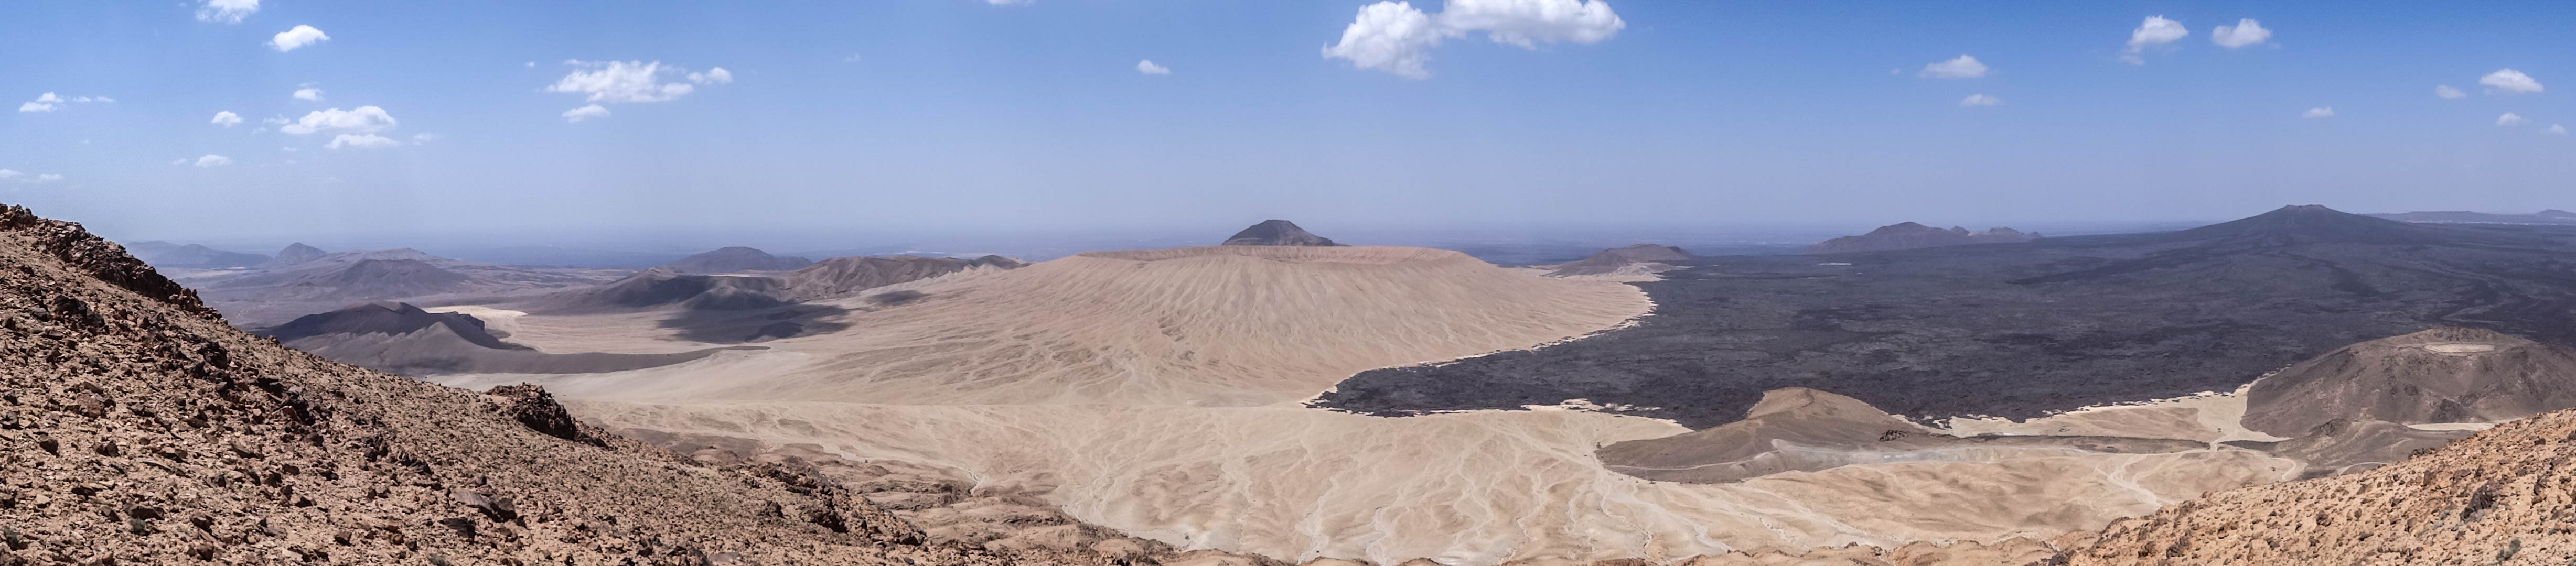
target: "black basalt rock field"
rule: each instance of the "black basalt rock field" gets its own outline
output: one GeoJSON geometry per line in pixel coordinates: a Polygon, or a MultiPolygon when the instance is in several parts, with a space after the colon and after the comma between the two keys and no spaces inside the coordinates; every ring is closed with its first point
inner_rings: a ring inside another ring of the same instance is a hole
{"type": "Polygon", "coordinates": [[[2483,328],[2551,344],[2576,344],[2576,227],[2408,224],[2302,205],[2226,223],[2177,232],[2051,238],[2022,243],[1815,256],[1740,256],[1691,259],[1660,281],[1639,283],[1658,307],[1635,326],[1545,348],[1359,373],[1313,403],[1317,406],[1385,416],[1460,409],[1510,409],[1579,399],[1701,429],[1737,420],[1769,389],[1804,387],[1845,395],[1914,419],[1980,415],[2026,418],[2084,406],[2232,390],[2275,369],[2361,341],[2447,326],[2483,328]]]}

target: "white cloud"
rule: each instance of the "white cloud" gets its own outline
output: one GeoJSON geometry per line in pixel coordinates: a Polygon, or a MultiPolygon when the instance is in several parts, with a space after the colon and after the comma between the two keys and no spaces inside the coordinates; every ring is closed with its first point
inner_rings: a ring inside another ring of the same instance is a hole
{"type": "Polygon", "coordinates": [[[195,13],[196,20],[203,22],[234,24],[239,23],[252,14],[259,10],[259,0],[206,0],[195,13]]]}
{"type": "Polygon", "coordinates": [[[1623,20],[1602,0],[1447,0],[1441,13],[1431,15],[1411,6],[1409,2],[1389,0],[1362,7],[1337,44],[1322,49],[1323,57],[1347,59],[1357,68],[1380,70],[1416,79],[1430,76],[1425,66],[1429,50],[1445,40],[1483,31],[1494,42],[1534,49],[1541,43],[1568,42],[1586,44],[1607,40],[1626,27],[1623,20]]]}
{"type": "Polygon", "coordinates": [[[325,145],[326,149],[341,149],[345,147],[366,148],[386,147],[401,144],[398,141],[373,134],[339,134],[330,142],[325,145]]]}
{"type": "Polygon", "coordinates": [[[63,175],[50,173],[36,175],[29,178],[25,173],[7,169],[0,169],[0,181],[7,181],[30,184],[37,184],[58,182],[64,179],[63,175]]]}
{"type": "Polygon", "coordinates": [[[2479,84],[2491,87],[2491,91],[2499,91],[2507,93],[2536,93],[2543,92],[2543,86],[2533,78],[2521,72],[2507,68],[2485,75],[2479,80],[2479,84]]]}
{"type": "Polygon", "coordinates": [[[2525,118],[2517,114],[2508,112],[2500,116],[2496,121],[2496,125],[2501,126],[2515,126],[2528,122],[2525,118]]]}
{"type": "Polygon", "coordinates": [[[984,0],[991,5],[1022,5],[1030,3],[1033,0],[984,0]]]}
{"type": "Polygon", "coordinates": [[[55,111],[65,101],[53,92],[45,92],[34,100],[23,104],[18,108],[18,112],[48,112],[55,111]]]}
{"type": "Polygon", "coordinates": [[[598,104],[592,104],[566,111],[560,115],[569,122],[578,122],[590,119],[609,117],[611,113],[608,109],[598,104]]]}
{"type": "MultiPolygon", "coordinates": [[[[233,159],[221,155],[207,154],[195,159],[193,164],[198,167],[210,167],[232,165],[233,159]]],[[[188,161],[182,158],[181,162],[188,161]]]]}
{"type": "Polygon", "coordinates": [[[411,136],[415,143],[423,143],[441,138],[439,135],[432,133],[419,133],[411,136]]]}
{"type": "Polygon", "coordinates": [[[39,175],[31,182],[38,183],[48,183],[61,181],[65,178],[59,174],[48,173],[39,175]]]}
{"type": "Polygon", "coordinates": [[[74,103],[116,103],[115,99],[103,96],[95,97],[84,96],[71,99],[74,103]]]}
{"type": "Polygon", "coordinates": [[[704,84],[721,84],[732,81],[731,73],[717,67],[703,73],[690,72],[677,67],[665,67],[660,62],[622,61],[595,62],[566,61],[580,68],[544,89],[548,92],[587,94],[586,102],[626,103],[666,101],[694,92],[695,88],[690,82],[704,84]],[[689,82],[663,82],[661,77],[666,74],[680,75],[689,82]]]}
{"type": "Polygon", "coordinates": [[[2144,48],[2150,45],[2167,44],[2186,37],[2190,32],[2180,23],[2160,15],[2147,17],[2134,32],[2121,56],[2121,60],[2134,64],[2145,64],[2141,54],[2144,48]]]}
{"type": "Polygon", "coordinates": [[[720,67],[714,67],[703,73],[691,72],[686,74],[685,78],[691,82],[699,84],[727,84],[733,81],[732,73],[720,67]]]}
{"type": "Polygon", "coordinates": [[[18,171],[7,169],[0,169],[0,180],[7,180],[16,178],[24,175],[24,173],[18,171]]]}
{"type": "Polygon", "coordinates": [[[2544,131],[2548,133],[2558,135],[2568,135],[2568,130],[2562,125],[2554,124],[2544,131]]]}
{"type": "Polygon", "coordinates": [[[1958,104],[1963,107],[1992,106],[1999,105],[2002,101],[1998,98],[1982,94],[1975,94],[1962,99],[1958,104]]]}
{"type": "Polygon", "coordinates": [[[2301,114],[2303,118],[2325,118],[2335,116],[2335,111],[2330,107],[2316,107],[2307,110],[2301,114]]]}
{"type": "Polygon", "coordinates": [[[1972,56],[1964,54],[1955,58],[1926,65],[1917,75],[1929,78],[1969,78],[1982,77],[1989,73],[1989,68],[1972,56]]]}
{"type": "Polygon", "coordinates": [[[1411,78],[1427,78],[1429,74],[1424,65],[1428,58],[1427,50],[1441,42],[1442,33],[1432,22],[1429,15],[1411,7],[1408,2],[1386,2],[1382,1],[1362,8],[1352,24],[1347,27],[1339,43],[1323,49],[1323,57],[1348,59],[1356,68],[1380,70],[1411,78]]]}
{"type": "Polygon", "coordinates": [[[1156,64],[1149,60],[1140,60],[1135,67],[1136,71],[1141,74],[1150,75],[1169,75],[1171,72],[1169,68],[1156,64]]]}
{"type": "Polygon", "coordinates": [[[287,31],[275,34],[268,45],[280,52],[286,52],[330,39],[327,34],[309,25],[297,25],[287,31]]]}
{"type": "Polygon", "coordinates": [[[2271,35],[2271,31],[2260,26],[2255,19],[2241,19],[2236,26],[2221,25],[2214,28],[2211,34],[2212,41],[2217,45],[2233,49],[2266,42],[2271,35]]]}
{"type": "Polygon", "coordinates": [[[210,122],[228,128],[240,123],[244,120],[236,113],[229,111],[220,111],[215,114],[210,122]]]}
{"type": "Polygon", "coordinates": [[[321,101],[325,92],[321,89],[313,87],[305,87],[294,91],[291,95],[292,98],[301,100],[314,101],[321,101]]]}
{"type": "Polygon", "coordinates": [[[346,111],[335,108],[311,112],[297,121],[283,125],[279,129],[288,134],[309,134],[326,131],[340,131],[352,133],[373,133],[397,127],[398,122],[378,106],[362,106],[346,111]]]}
{"type": "Polygon", "coordinates": [[[2437,85],[2433,92],[2437,97],[2445,99],[2457,99],[2467,97],[2466,93],[2456,88],[2445,85],[2437,85]]]}

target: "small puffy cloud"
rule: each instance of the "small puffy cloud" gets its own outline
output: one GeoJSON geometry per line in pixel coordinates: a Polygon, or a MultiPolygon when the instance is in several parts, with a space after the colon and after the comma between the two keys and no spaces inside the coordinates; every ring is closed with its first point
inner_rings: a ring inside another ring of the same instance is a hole
{"type": "Polygon", "coordinates": [[[219,125],[228,128],[240,123],[244,120],[236,113],[229,111],[220,111],[214,115],[210,123],[219,125]]]}
{"type": "Polygon", "coordinates": [[[2433,92],[2437,97],[2445,99],[2457,99],[2466,97],[2468,95],[2459,89],[2445,85],[2437,85],[2433,92]]]}
{"type": "Polygon", "coordinates": [[[2255,19],[2241,19],[2235,26],[2222,25],[2215,27],[2210,35],[2213,43],[2223,47],[2234,49],[2266,42],[2271,35],[2271,31],[2260,26],[2255,19]]]}
{"type": "Polygon", "coordinates": [[[195,17],[198,21],[214,23],[237,24],[260,9],[259,0],[205,0],[196,12],[195,17]]]}
{"type": "Polygon", "coordinates": [[[400,145],[398,141],[373,134],[339,134],[330,142],[325,145],[326,149],[359,148],[373,148],[400,145]]]}
{"type": "Polygon", "coordinates": [[[1929,78],[1971,78],[1982,77],[1989,73],[1989,68],[1972,56],[1964,54],[1955,58],[1926,65],[1917,75],[1929,78]]]}
{"type": "Polygon", "coordinates": [[[566,111],[560,115],[569,122],[577,122],[592,119],[609,117],[611,113],[608,109],[598,104],[592,104],[566,111]]]}
{"type": "Polygon", "coordinates": [[[1135,67],[1136,71],[1141,74],[1150,75],[1167,75],[1171,72],[1169,68],[1156,64],[1149,60],[1140,60],[1135,67]]]}
{"type": "Polygon", "coordinates": [[[1427,78],[1428,51],[1447,39],[1483,32],[1493,42],[1533,49],[1541,43],[1566,42],[1588,44],[1610,39],[1626,26],[1623,20],[1602,0],[1447,0],[1440,14],[1425,13],[1406,2],[1389,0],[1362,7],[1337,44],[1323,48],[1321,56],[1349,60],[1355,68],[1380,70],[1411,78],[1427,78]]]}
{"type": "Polygon", "coordinates": [[[321,89],[307,86],[294,91],[290,96],[294,99],[310,101],[321,101],[325,92],[321,89]]]}
{"type": "Polygon", "coordinates": [[[57,110],[66,101],[53,92],[45,92],[32,101],[24,103],[18,108],[18,112],[49,112],[57,110]]]}
{"type": "Polygon", "coordinates": [[[297,25],[287,31],[275,34],[268,45],[280,52],[290,51],[330,39],[327,34],[309,25],[297,25]]]}
{"type": "Polygon", "coordinates": [[[1982,94],[1975,94],[1962,99],[1959,103],[1960,106],[1967,107],[1990,106],[1999,105],[2002,101],[1998,98],[1982,94]]]}
{"type": "Polygon", "coordinates": [[[2543,86],[2533,78],[2521,72],[2507,68],[2485,75],[2479,80],[2479,84],[2490,87],[2492,92],[2515,93],[2536,93],[2543,92],[2543,86]]]}
{"type": "Polygon", "coordinates": [[[2546,133],[2557,135],[2568,135],[2568,130],[2562,125],[2554,124],[2545,130],[2546,133]]]}
{"type": "Polygon", "coordinates": [[[351,133],[372,133],[394,128],[399,123],[380,107],[372,106],[363,106],[350,110],[330,109],[311,112],[300,119],[279,127],[280,131],[291,134],[309,134],[327,131],[335,131],[351,133]]]}
{"type": "Polygon", "coordinates": [[[2516,126],[2527,122],[2527,119],[2517,114],[2508,112],[2499,116],[2495,123],[2499,126],[2516,126]]]}
{"type": "Polygon", "coordinates": [[[2172,43],[2189,35],[2189,31],[2179,22],[2159,15],[2146,18],[2139,27],[2134,30],[2121,56],[2121,60],[2134,64],[2143,64],[2142,52],[2147,46],[2172,43]]]}
{"type": "Polygon", "coordinates": [[[423,143],[441,138],[439,135],[432,133],[419,133],[411,136],[415,143],[423,143]]]}
{"type": "Polygon", "coordinates": [[[221,155],[207,154],[195,159],[194,166],[201,167],[211,167],[232,165],[233,159],[221,155]]]}
{"type": "Polygon", "coordinates": [[[694,92],[694,84],[724,84],[732,81],[732,73],[719,67],[703,72],[693,72],[674,66],[664,66],[661,62],[623,61],[592,62],[566,61],[579,68],[543,90],[550,92],[584,94],[588,103],[629,103],[666,101],[694,92]],[[678,76],[686,81],[663,82],[665,75],[678,76]]]}
{"type": "Polygon", "coordinates": [[[716,67],[702,73],[692,72],[686,74],[685,78],[693,83],[702,84],[727,84],[733,81],[732,73],[720,67],[716,67]]]}
{"type": "Polygon", "coordinates": [[[2301,117],[2310,119],[2331,117],[2335,116],[2335,111],[2330,107],[2317,107],[2306,110],[2301,117]]]}

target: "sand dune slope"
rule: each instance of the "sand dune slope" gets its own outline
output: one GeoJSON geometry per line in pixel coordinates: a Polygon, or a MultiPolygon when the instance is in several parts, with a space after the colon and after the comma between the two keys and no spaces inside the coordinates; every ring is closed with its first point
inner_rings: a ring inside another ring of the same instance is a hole
{"type": "Polygon", "coordinates": [[[918,289],[922,296],[888,308],[851,297],[853,331],[770,342],[770,347],[820,356],[824,360],[803,369],[709,380],[697,375],[642,376],[584,394],[630,398],[779,399],[916,404],[1077,404],[1251,406],[1291,403],[1312,396],[1356,371],[1533,346],[1602,329],[1647,312],[1647,299],[1635,287],[1607,282],[1549,280],[1499,268],[1458,252],[1417,248],[1225,246],[1084,254],[918,289]]]}

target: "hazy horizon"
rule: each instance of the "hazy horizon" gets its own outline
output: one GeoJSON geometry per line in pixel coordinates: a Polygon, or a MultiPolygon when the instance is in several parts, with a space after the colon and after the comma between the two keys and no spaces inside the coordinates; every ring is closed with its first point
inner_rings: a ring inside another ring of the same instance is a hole
{"type": "Polygon", "coordinates": [[[1513,2],[1198,3],[933,0],[832,5],[568,3],[320,4],[228,0],[229,11],[194,3],[50,3],[18,7],[0,29],[19,109],[0,119],[0,198],[122,238],[204,241],[393,240],[501,235],[526,240],[688,240],[677,234],[1207,233],[1265,218],[1292,218],[1322,233],[1401,229],[1561,231],[1621,226],[1745,232],[1864,228],[1908,220],[1947,226],[2140,225],[2227,220],[2290,204],[2320,203],[2351,212],[2573,208],[2576,108],[2545,88],[2576,64],[2561,35],[2576,4],[2532,2],[2513,10],[2347,9],[2324,3],[2123,2],[2028,5],[1982,10],[1899,2],[1839,6],[1594,2],[1552,12],[1513,2]]]}

